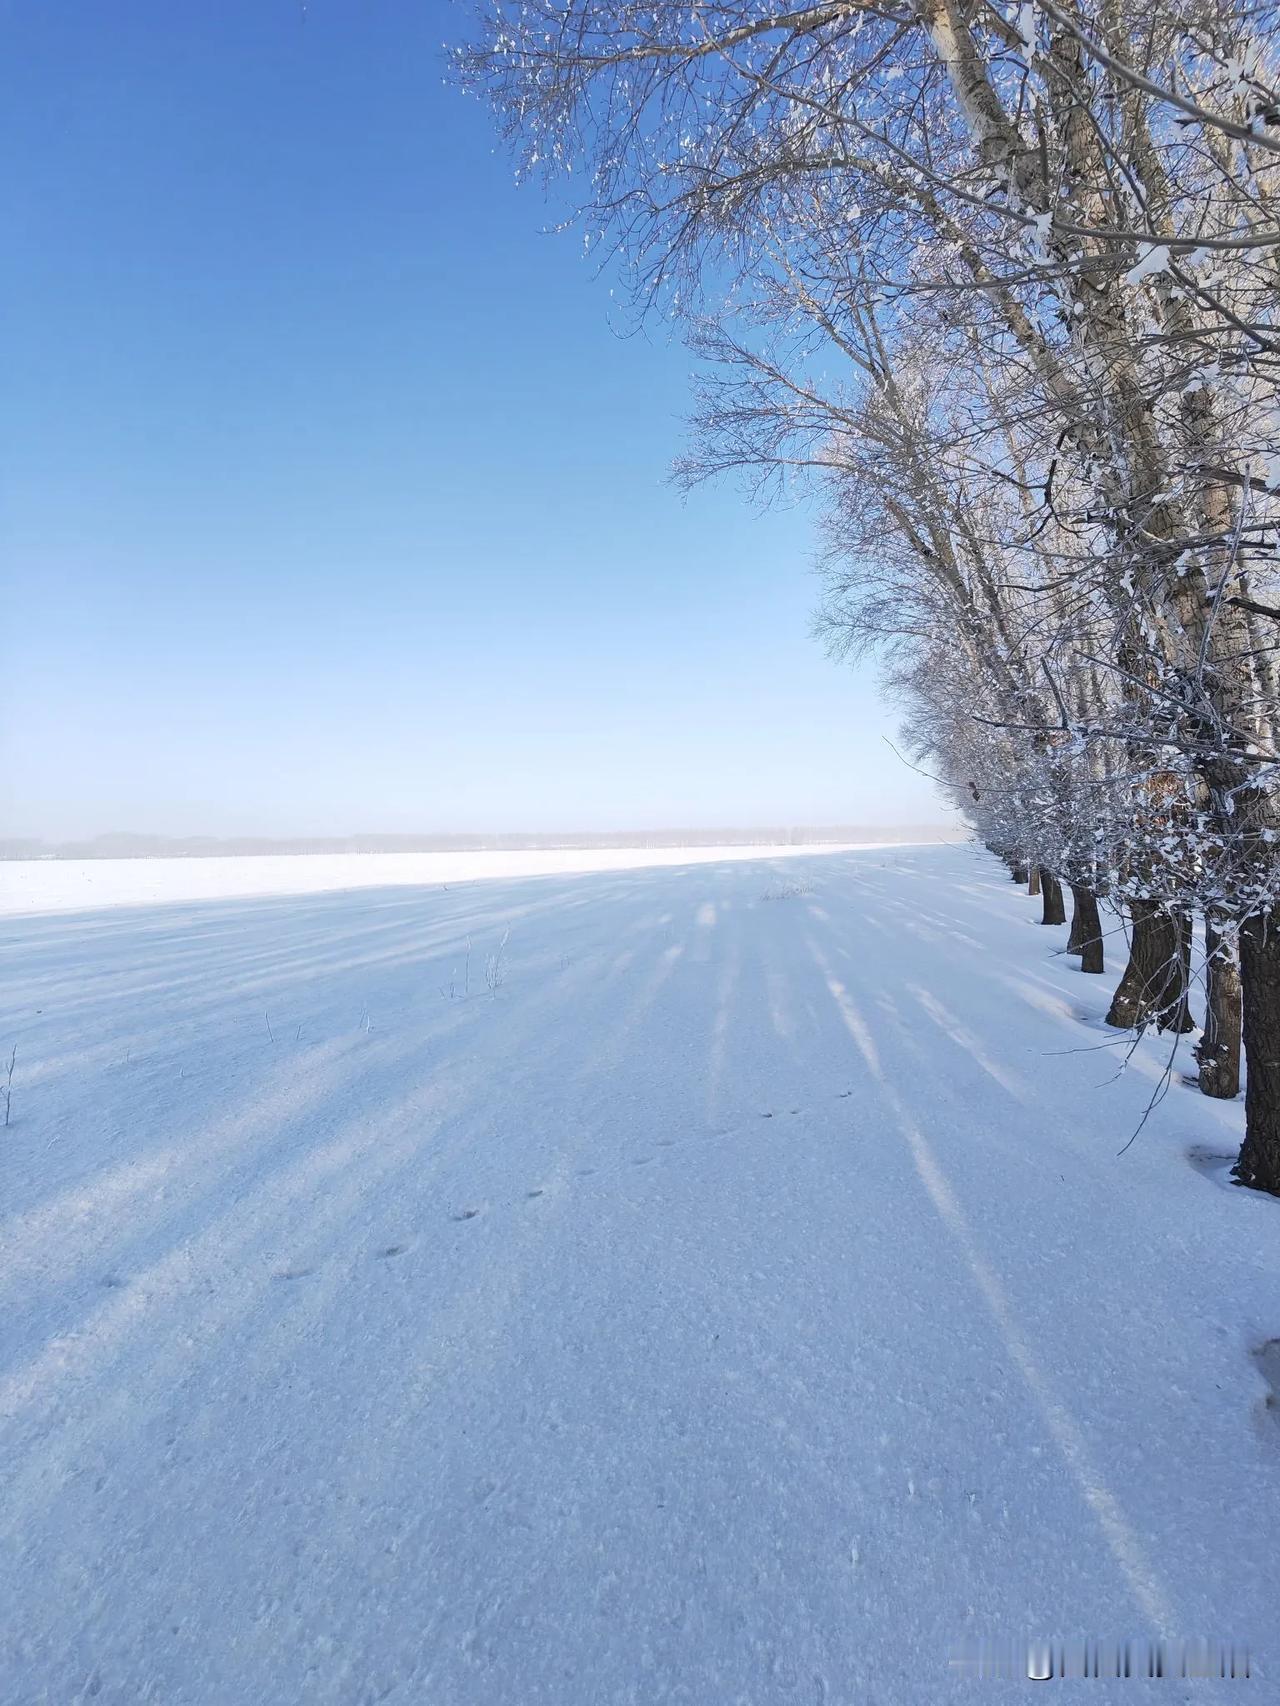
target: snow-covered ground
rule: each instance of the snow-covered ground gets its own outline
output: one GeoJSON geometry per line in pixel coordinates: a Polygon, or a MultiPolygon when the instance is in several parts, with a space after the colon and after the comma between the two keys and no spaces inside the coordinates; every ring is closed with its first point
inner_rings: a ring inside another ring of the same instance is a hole
{"type": "MultiPolygon", "coordinates": [[[[1232,1152],[1242,1114],[1176,1084],[1121,1156],[1163,1068],[1162,1044],[1143,1044],[1129,1066],[1098,1023],[1114,977],[1087,979],[992,859],[956,847],[729,860],[475,884],[125,906],[9,918],[2,929],[3,1056],[17,1042],[0,1233],[0,1701],[26,1702],[546,1706],[920,1706],[972,1691],[947,1671],[962,1636],[1199,1636],[1249,1642],[1258,1672],[1276,1678],[1280,1439],[1256,1349],[1280,1333],[1280,1203],[1232,1188],[1192,1151],[1232,1152]]],[[[1123,1699],[1192,1699],[1231,1685],[1128,1682],[1123,1699]]]]}
{"type": "MultiPolygon", "coordinates": [[[[677,866],[813,854],[815,848],[741,846],[674,848],[545,849],[384,854],[337,854],[26,861],[0,862],[0,915],[289,894],[305,894],[404,885],[451,884],[475,880],[677,866]]],[[[822,850],[850,851],[855,843],[822,850]]]]}

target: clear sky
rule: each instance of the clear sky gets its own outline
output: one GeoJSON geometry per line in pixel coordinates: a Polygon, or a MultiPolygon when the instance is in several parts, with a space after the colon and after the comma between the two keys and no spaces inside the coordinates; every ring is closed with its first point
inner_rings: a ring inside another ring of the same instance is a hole
{"type": "Polygon", "coordinates": [[[0,0],[4,375],[0,391],[0,478],[3,482],[0,830],[56,838],[119,830],[221,835],[945,820],[930,788],[883,744],[895,721],[865,672],[832,665],[811,638],[813,523],[803,509],[759,515],[730,483],[684,500],[665,482],[683,437],[691,359],[677,343],[617,335],[608,292],[573,235],[550,235],[539,190],[517,188],[481,109],[444,86],[442,45],[459,20],[444,0],[0,0]]]}

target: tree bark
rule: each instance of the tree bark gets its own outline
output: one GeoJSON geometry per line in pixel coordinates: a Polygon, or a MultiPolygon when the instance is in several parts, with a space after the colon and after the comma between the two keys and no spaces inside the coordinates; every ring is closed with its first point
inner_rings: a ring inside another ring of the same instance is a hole
{"type": "Polygon", "coordinates": [[[1251,917],[1242,927],[1240,937],[1241,974],[1243,993],[1243,1024],[1246,1065],[1246,1135],[1232,1174],[1240,1183],[1280,1196],[1280,912],[1251,917]]]}
{"type": "Polygon", "coordinates": [[[1154,1020],[1160,1030],[1187,1030],[1193,1028],[1187,1006],[1188,933],[1179,919],[1150,901],[1136,900],[1131,903],[1132,937],[1128,962],[1105,1021],[1117,1029],[1143,1029],[1154,1020]]]}
{"type": "Polygon", "coordinates": [[[1102,973],[1104,969],[1104,951],[1100,918],[1096,898],[1090,889],[1082,885],[1071,884],[1074,907],[1068,950],[1081,954],[1081,971],[1087,973],[1102,973]]]}
{"type": "Polygon", "coordinates": [[[1081,937],[1082,923],[1080,904],[1078,897],[1079,891],[1075,884],[1070,884],[1073,897],[1073,904],[1068,941],[1066,945],[1066,952],[1078,956],[1082,951],[1082,941],[1081,937]]]}
{"type": "Polygon", "coordinates": [[[1043,903],[1041,923],[1047,925],[1059,925],[1066,922],[1065,912],[1061,886],[1057,878],[1046,870],[1041,872],[1041,884],[1043,903]]]}
{"type": "Polygon", "coordinates": [[[1238,947],[1233,937],[1221,935],[1211,914],[1205,914],[1206,962],[1206,1016],[1204,1033],[1195,1051],[1199,1066],[1199,1086],[1204,1094],[1217,1099],[1230,1099],[1238,1095],[1240,1084],[1240,1056],[1242,1019],[1240,969],[1238,947]]]}
{"type": "Polygon", "coordinates": [[[1014,861],[1011,866],[1012,880],[1020,885],[1026,884],[1030,879],[1027,865],[1014,861]]]}
{"type": "Polygon", "coordinates": [[[1029,871],[1028,892],[1030,896],[1038,896],[1041,892],[1041,872],[1039,866],[1032,866],[1029,871]]]}

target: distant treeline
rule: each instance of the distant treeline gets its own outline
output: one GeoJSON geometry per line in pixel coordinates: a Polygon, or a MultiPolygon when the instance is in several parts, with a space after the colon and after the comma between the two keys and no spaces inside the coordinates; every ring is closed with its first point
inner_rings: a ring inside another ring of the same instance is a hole
{"type": "Polygon", "coordinates": [[[931,842],[964,839],[967,829],[934,825],[676,829],[597,832],[401,835],[379,834],[332,838],[178,838],[122,833],[100,836],[89,840],[52,843],[38,840],[0,839],[0,859],[95,859],[274,855],[287,854],[396,854],[426,852],[502,851],[715,846],[823,845],[837,843],[931,842]]]}

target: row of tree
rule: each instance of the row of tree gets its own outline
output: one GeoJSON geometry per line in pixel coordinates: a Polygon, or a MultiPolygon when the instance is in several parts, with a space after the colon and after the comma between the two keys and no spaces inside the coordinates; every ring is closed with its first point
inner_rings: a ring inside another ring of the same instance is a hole
{"type": "Polygon", "coordinates": [[[489,101],[526,168],[577,174],[588,232],[627,268],[640,302],[680,316],[702,361],[695,431],[681,480],[740,469],[762,497],[801,479],[818,486],[824,520],[822,632],[837,655],[876,649],[905,705],[913,751],[1015,872],[1037,873],[1052,918],[1069,886],[1083,969],[1101,971],[1108,920],[1127,915],[1131,955],[1109,1017],[1120,1028],[1189,1029],[1188,984],[1199,960],[1207,987],[1200,1083],[1209,1095],[1236,1095],[1243,1021],[1247,1134],[1236,1169],[1240,1181],[1280,1194],[1280,512],[1280,80],[1268,51],[1275,7],[1219,0],[898,0],[477,0],[472,37],[456,58],[461,80],[489,101]]]}

